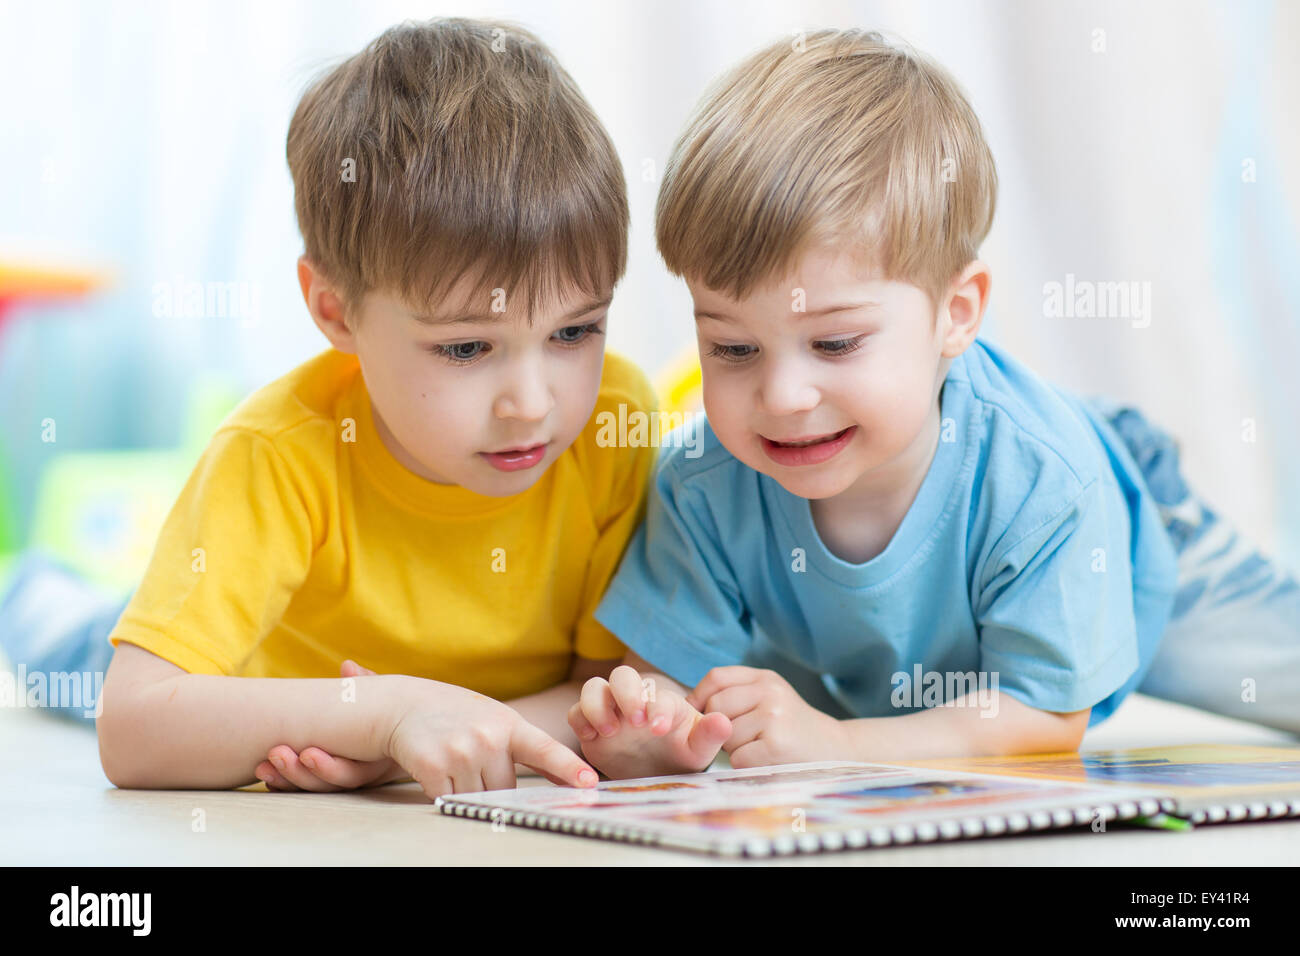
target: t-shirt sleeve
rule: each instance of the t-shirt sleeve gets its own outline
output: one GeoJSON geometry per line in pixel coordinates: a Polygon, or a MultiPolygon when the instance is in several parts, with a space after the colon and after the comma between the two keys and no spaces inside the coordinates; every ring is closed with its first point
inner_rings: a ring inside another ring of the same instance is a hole
{"type": "Polygon", "coordinates": [[[975,608],[980,645],[980,670],[997,675],[998,687],[1031,707],[1062,714],[1087,709],[1108,697],[1136,671],[1139,661],[1129,551],[1128,516],[1117,493],[1109,495],[1101,479],[1094,479],[1063,507],[1044,519],[1035,516],[1031,530],[1019,534],[990,561],[975,608]]]}
{"type": "Polygon", "coordinates": [[[695,686],[712,667],[741,663],[752,642],[749,617],[736,580],[720,542],[719,530],[702,495],[685,485],[673,464],[676,448],[658,465],[648,498],[646,521],[634,538],[596,616],[634,652],[672,678],[688,686],[695,686]]]}
{"type": "Polygon", "coordinates": [[[272,630],[306,577],[313,550],[312,521],[301,481],[268,438],[246,429],[230,427],[218,431],[203,453],[167,517],[141,583],[108,638],[115,648],[121,640],[136,644],[195,674],[234,675],[250,652],[272,630]]]}

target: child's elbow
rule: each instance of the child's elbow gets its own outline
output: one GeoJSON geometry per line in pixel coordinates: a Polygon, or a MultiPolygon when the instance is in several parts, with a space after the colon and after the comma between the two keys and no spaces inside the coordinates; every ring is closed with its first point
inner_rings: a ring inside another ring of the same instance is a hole
{"type": "Polygon", "coordinates": [[[129,770],[118,756],[118,750],[113,746],[111,734],[105,722],[101,718],[97,727],[99,753],[102,771],[112,785],[122,789],[131,789],[129,770]]]}
{"type": "Polygon", "coordinates": [[[133,716],[122,700],[113,697],[116,707],[106,703],[101,714],[96,721],[99,754],[102,769],[109,782],[119,789],[152,789],[157,783],[151,779],[147,756],[140,744],[140,736],[133,716]]]}
{"type": "Polygon", "coordinates": [[[137,771],[126,758],[130,755],[130,747],[122,744],[119,722],[108,719],[106,713],[97,720],[98,747],[102,770],[109,781],[116,787],[122,789],[135,789],[141,786],[137,771]]]}
{"type": "Polygon", "coordinates": [[[1032,750],[1023,750],[1022,752],[1056,753],[1077,751],[1087,729],[1091,708],[1081,711],[1065,713],[1051,712],[1044,712],[1044,716],[1052,718],[1045,726],[1039,727],[1033,735],[1033,743],[1032,750]]]}
{"type": "Polygon", "coordinates": [[[1056,712],[1040,710],[1010,699],[1013,722],[1008,725],[1008,733],[1001,735],[1001,756],[1040,753],[1056,753],[1077,751],[1087,729],[1091,708],[1073,712],[1056,712]]]}
{"type": "Polygon", "coordinates": [[[1081,711],[1059,715],[1062,719],[1063,728],[1062,735],[1066,745],[1063,749],[1073,751],[1078,749],[1087,731],[1091,711],[1091,707],[1081,711]]]}

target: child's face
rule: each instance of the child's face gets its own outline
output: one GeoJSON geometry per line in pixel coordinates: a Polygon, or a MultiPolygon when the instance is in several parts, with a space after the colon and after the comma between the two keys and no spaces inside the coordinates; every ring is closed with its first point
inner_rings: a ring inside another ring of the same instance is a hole
{"type": "Polygon", "coordinates": [[[423,323],[396,297],[376,292],[368,293],[353,341],[371,398],[377,427],[387,447],[406,468],[430,481],[459,485],[484,495],[505,497],[529,488],[580,434],[595,408],[602,371],[608,295],[594,298],[574,291],[540,305],[530,329],[522,312],[507,302],[505,312],[493,312],[491,299],[472,305],[463,300],[463,282],[447,297],[430,324],[423,323]],[[478,315],[475,321],[442,321],[478,315]]]}
{"type": "Polygon", "coordinates": [[[778,481],[788,492],[815,500],[841,494],[862,481],[878,492],[888,492],[891,480],[903,484],[913,479],[918,437],[926,432],[927,416],[938,416],[937,393],[946,370],[944,333],[923,290],[908,283],[875,279],[849,256],[823,251],[806,254],[786,280],[770,283],[740,301],[695,282],[688,282],[694,300],[706,414],[719,440],[738,460],[778,481]],[[821,439],[800,449],[786,443],[821,439]]]}

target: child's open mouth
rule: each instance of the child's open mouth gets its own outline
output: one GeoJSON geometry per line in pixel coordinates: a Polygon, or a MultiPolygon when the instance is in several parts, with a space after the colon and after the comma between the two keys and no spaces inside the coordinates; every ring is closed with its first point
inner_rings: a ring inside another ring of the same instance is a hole
{"type": "Polygon", "coordinates": [[[503,471],[512,471],[530,468],[539,463],[545,455],[549,443],[544,443],[521,449],[511,449],[500,452],[487,453],[489,452],[478,453],[494,467],[503,471]]]}
{"type": "Polygon", "coordinates": [[[796,466],[817,464],[828,460],[835,455],[852,440],[858,426],[854,425],[835,433],[819,436],[809,436],[794,438],[787,441],[775,441],[765,436],[760,436],[766,453],[776,463],[788,466],[796,466]]]}

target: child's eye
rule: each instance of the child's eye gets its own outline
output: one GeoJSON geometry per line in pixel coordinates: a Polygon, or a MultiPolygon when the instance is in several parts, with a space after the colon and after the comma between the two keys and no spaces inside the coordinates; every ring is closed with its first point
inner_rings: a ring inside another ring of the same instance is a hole
{"type": "Polygon", "coordinates": [[[585,340],[590,336],[604,334],[598,323],[592,323],[585,325],[566,327],[559,329],[554,334],[563,345],[575,345],[585,340]]]}
{"type": "Polygon", "coordinates": [[[819,341],[814,344],[820,347],[825,354],[835,356],[848,354],[860,348],[865,335],[860,335],[852,338],[819,341]]]}
{"type": "MultiPolygon", "coordinates": [[[[436,344],[430,347],[430,351],[444,358],[453,364],[462,365],[470,364],[492,348],[488,343],[481,341],[447,344],[436,344]]],[[[566,346],[575,346],[580,344],[591,336],[603,334],[602,328],[596,323],[567,327],[557,330],[553,337],[566,346]]]]}
{"type": "Polygon", "coordinates": [[[752,346],[742,345],[723,345],[715,343],[707,354],[711,357],[721,358],[725,361],[734,363],[741,362],[750,357],[756,350],[752,346]]]}
{"type": "Polygon", "coordinates": [[[434,344],[430,350],[454,364],[467,364],[475,359],[490,347],[487,342],[479,341],[448,344],[434,344]]]}

